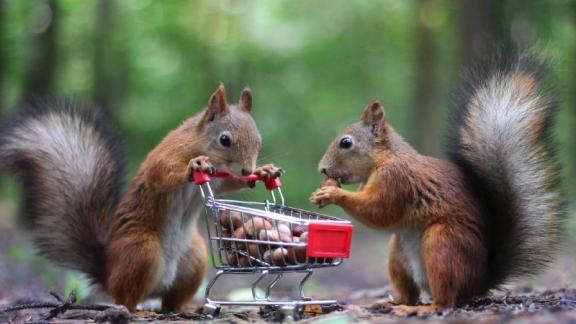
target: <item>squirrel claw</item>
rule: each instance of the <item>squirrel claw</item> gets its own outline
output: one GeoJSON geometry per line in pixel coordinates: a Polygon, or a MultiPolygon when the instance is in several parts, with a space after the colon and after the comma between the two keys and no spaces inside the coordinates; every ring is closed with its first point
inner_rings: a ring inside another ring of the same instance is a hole
{"type": "Polygon", "coordinates": [[[433,304],[431,305],[421,305],[417,306],[401,305],[392,306],[391,313],[396,316],[401,317],[421,316],[425,316],[440,312],[441,312],[442,308],[438,306],[433,304]]]}
{"type": "Polygon", "coordinates": [[[285,171],[281,168],[277,167],[272,164],[268,164],[257,168],[253,173],[261,177],[262,179],[275,178],[281,177],[284,172],[285,171]]]}
{"type": "Polygon", "coordinates": [[[139,319],[148,319],[156,317],[158,314],[152,311],[140,310],[141,311],[136,311],[132,313],[132,316],[139,319]]]}
{"type": "Polygon", "coordinates": [[[201,155],[197,157],[190,160],[189,165],[190,173],[194,172],[195,171],[200,171],[205,172],[209,174],[215,174],[216,172],[216,168],[209,162],[209,158],[206,156],[201,155]]]}

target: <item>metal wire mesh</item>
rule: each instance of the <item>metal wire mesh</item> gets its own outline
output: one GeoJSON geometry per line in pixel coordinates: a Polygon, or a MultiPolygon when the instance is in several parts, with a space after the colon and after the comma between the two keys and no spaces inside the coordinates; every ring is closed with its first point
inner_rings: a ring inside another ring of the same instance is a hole
{"type": "Polygon", "coordinates": [[[333,217],[285,206],[263,203],[213,199],[207,204],[206,217],[212,256],[215,267],[219,269],[234,269],[240,271],[267,270],[293,270],[335,266],[343,261],[339,258],[314,258],[307,255],[307,241],[308,225],[310,221],[334,223],[349,223],[333,217]]]}

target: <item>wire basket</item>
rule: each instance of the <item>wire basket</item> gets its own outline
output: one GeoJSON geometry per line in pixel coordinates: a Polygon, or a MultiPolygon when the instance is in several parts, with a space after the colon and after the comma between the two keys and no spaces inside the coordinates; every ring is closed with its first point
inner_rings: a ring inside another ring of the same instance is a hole
{"type": "Polygon", "coordinates": [[[264,202],[241,201],[215,198],[210,183],[211,177],[230,177],[226,174],[220,173],[212,175],[196,172],[193,176],[195,184],[199,184],[205,207],[205,216],[212,262],[219,271],[207,286],[205,294],[206,301],[205,312],[214,314],[219,311],[222,305],[238,305],[275,306],[294,311],[300,306],[314,304],[335,304],[337,300],[314,300],[304,295],[304,286],[315,268],[333,267],[342,263],[343,259],[349,257],[353,230],[353,226],[349,221],[300,209],[285,206],[281,188],[281,181],[277,178],[262,179],[255,175],[247,176],[244,180],[262,181],[271,193],[271,199],[264,202]],[[252,299],[242,301],[216,300],[211,297],[211,289],[219,278],[226,275],[255,274],[259,277],[251,284],[252,299]],[[286,273],[303,273],[299,286],[299,300],[279,300],[271,298],[271,291],[286,273]],[[264,296],[258,296],[257,287],[269,276],[273,277],[264,288],[264,296]]]}

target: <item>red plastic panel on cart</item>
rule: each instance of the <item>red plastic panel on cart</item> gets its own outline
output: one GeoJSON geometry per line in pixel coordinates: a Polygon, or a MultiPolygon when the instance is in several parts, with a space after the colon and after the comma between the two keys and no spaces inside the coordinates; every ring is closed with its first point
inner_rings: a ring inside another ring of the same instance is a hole
{"type": "Polygon", "coordinates": [[[331,224],[311,222],[308,227],[308,243],[307,252],[308,256],[313,257],[349,258],[350,252],[353,229],[353,224],[331,224]]]}

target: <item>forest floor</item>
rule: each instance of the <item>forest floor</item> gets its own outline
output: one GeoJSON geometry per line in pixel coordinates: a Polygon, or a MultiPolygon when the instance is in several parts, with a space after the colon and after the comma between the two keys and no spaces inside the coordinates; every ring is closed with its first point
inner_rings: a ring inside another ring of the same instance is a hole
{"type": "MultiPolygon", "coordinates": [[[[357,300],[351,299],[345,304],[325,308],[315,307],[308,307],[298,314],[297,321],[301,323],[337,323],[360,322],[395,323],[416,323],[420,322],[433,323],[443,322],[460,323],[576,323],[576,290],[564,290],[533,292],[513,292],[497,297],[479,299],[467,306],[460,308],[428,315],[420,315],[415,313],[399,316],[393,315],[390,307],[368,307],[375,300],[387,298],[388,293],[386,289],[375,289],[353,294],[357,300]]],[[[288,318],[282,311],[270,309],[259,309],[252,307],[232,307],[223,309],[221,314],[213,318],[198,314],[193,311],[177,314],[161,314],[150,311],[137,313],[137,316],[131,316],[123,307],[112,307],[106,310],[69,310],[55,317],[51,321],[56,323],[99,322],[122,323],[152,321],[166,323],[195,320],[200,321],[212,320],[216,323],[240,323],[273,322],[285,320],[291,321],[295,318],[288,318]]],[[[27,309],[3,314],[0,307],[0,323],[42,322],[51,315],[53,308],[27,309]]],[[[27,300],[20,302],[29,303],[37,301],[27,300]]]]}

